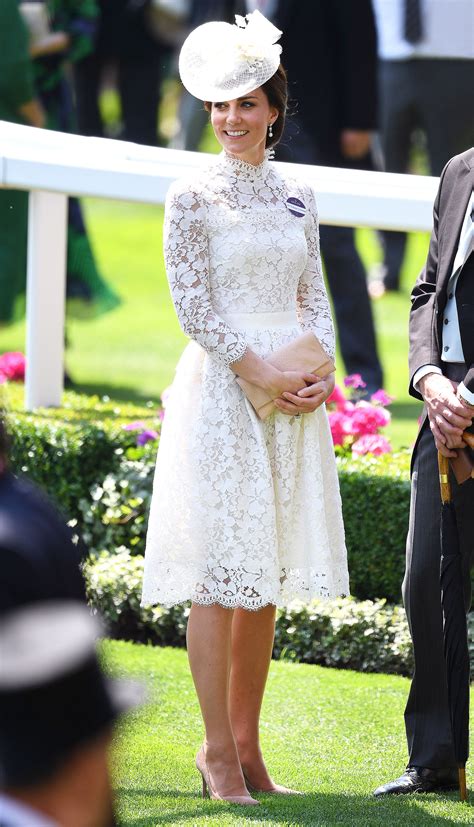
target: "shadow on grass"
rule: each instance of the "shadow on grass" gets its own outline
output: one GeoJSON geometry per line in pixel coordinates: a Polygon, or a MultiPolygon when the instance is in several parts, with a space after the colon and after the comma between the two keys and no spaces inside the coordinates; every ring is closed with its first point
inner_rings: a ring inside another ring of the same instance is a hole
{"type": "Polygon", "coordinates": [[[99,397],[108,396],[112,400],[138,404],[143,405],[150,401],[158,404],[158,395],[151,396],[150,394],[145,394],[141,392],[134,387],[110,385],[106,383],[102,382],[98,384],[74,382],[70,389],[79,394],[96,395],[99,397]]]}
{"type": "MultiPolygon", "coordinates": [[[[450,816],[428,813],[419,806],[427,800],[428,796],[416,795],[377,799],[370,795],[330,794],[304,794],[300,796],[271,796],[259,795],[260,807],[244,807],[219,802],[203,801],[192,793],[175,790],[166,790],[153,795],[154,800],[157,796],[165,803],[170,800],[171,812],[160,810],[158,805],[150,803],[147,815],[129,819],[119,820],[120,827],[151,827],[155,825],[189,823],[197,826],[200,819],[207,820],[214,815],[216,824],[225,816],[235,818],[235,824],[256,822],[273,823],[283,825],[310,825],[324,827],[337,824],[366,827],[377,827],[381,824],[394,825],[406,824],[411,826],[448,825],[460,827],[469,823],[466,819],[458,820],[454,811],[450,816]],[[189,800],[189,807],[177,808],[175,802],[180,799],[189,800]],[[192,798],[196,800],[195,807],[191,802],[192,798]]],[[[150,790],[118,788],[118,796],[128,798],[128,806],[137,797],[137,810],[142,812],[147,798],[151,797],[150,790]]],[[[472,803],[460,804],[457,792],[437,795],[431,793],[428,800],[445,805],[449,802],[462,808],[462,812],[470,811],[474,819],[474,808],[472,803]]]]}

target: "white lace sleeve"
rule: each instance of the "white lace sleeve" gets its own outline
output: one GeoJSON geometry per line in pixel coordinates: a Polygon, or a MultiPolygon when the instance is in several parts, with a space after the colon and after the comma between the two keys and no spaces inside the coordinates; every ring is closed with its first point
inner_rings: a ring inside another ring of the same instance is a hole
{"type": "Polygon", "coordinates": [[[319,225],[317,209],[313,191],[308,188],[305,192],[305,202],[308,208],[305,231],[308,251],[308,256],[306,266],[299,280],[297,296],[297,305],[300,324],[304,330],[312,330],[319,339],[329,356],[334,359],[335,355],[335,335],[330,307],[322,272],[319,238],[319,225]]]}
{"type": "Polygon", "coordinates": [[[242,358],[247,347],[244,336],[227,325],[212,307],[209,283],[209,268],[208,237],[206,227],[206,211],[196,192],[189,188],[185,190],[180,186],[172,188],[166,200],[164,229],[164,252],[167,275],[174,304],[180,324],[185,334],[197,342],[213,357],[227,365],[242,358]]]}

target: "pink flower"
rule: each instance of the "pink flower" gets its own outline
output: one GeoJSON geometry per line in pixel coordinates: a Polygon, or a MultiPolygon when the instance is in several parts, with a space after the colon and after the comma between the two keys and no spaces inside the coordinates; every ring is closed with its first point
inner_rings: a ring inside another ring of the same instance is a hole
{"type": "Polygon", "coordinates": [[[361,388],[365,388],[366,384],[363,380],[361,374],[352,374],[344,377],[344,383],[345,387],[349,387],[355,389],[361,388]]]}
{"type": "Polygon", "coordinates": [[[360,401],[355,405],[350,418],[350,423],[351,433],[355,435],[376,434],[380,427],[385,427],[390,421],[390,413],[383,408],[372,405],[364,401],[360,401]]]}
{"type": "Polygon", "coordinates": [[[147,426],[147,423],[143,421],[135,421],[133,422],[122,426],[124,430],[129,431],[146,430],[147,426]]]}
{"type": "Polygon", "coordinates": [[[343,392],[341,388],[336,385],[333,391],[326,401],[326,405],[335,404],[338,410],[342,408],[346,404],[346,400],[343,392]]]}
{"type": "Polygon", "coordinates": [[[146,429],[137,435],[136,442],[138,446],[144,446],[147,442],[158,439],[159,434],[155,431],[150,429],[146,429]]]}
{"type": "Polygon", "coordinates": [[[20,352],[7,352],[0,356],[0,381],[3,382],[8,380],[15,381],[19,381],[24,380],[26,363],[24,354],[20,352]]]}
{"type": "Polygon", "coordinates": [[[333,411],[328,413],[328,416],[331,432],[334,445],[343,445],[347,436],[346,423],[347,417],[341,412],[337,411],[333,411]]]}
{"type": "Polygon", "coordinates": [[[386,438],[377,434],[367,434],[360,437],[352,446],[352,453],[358,456],[364,455],[370,453],[377,456],[391,451],[391,447],[390,444],[386,438]]]}
{"type": "Polygon", "coordinates": [[[394,398],[388,395],[385,390],[379,388],[371,397],[371,402],[378,405],[385,406],[390,405],[393,401],[394,398]]]}

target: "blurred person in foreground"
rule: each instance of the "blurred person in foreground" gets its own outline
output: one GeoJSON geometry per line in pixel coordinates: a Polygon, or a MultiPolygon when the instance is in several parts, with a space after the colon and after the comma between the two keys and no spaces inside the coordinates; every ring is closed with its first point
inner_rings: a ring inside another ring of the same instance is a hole
{"type": "MultiPolygon", "coordinates": [[[[378,32],[380,127],[385,171],[396,173],[408,173],[416,132],[421,130],[425,138],[429,174],[438,176],[450,158],[468,149],[474,142],[474,0],[373,0],[378,32]]],[[[407,233],[383,230],[384,262],[377,267],[377,276],[368,283],[371,294],[375,297],[400,289],[400,274],[406,249],[407,233]]]]}
{"type": "Polygon", "coordinates": [[[94,644],[99,630],[85,606],[73,601],[49,603],[39,603],[1,615],[0,623],[0,827],[112,827],[115,823],[109,757],[114,724],[120,714],[140,701],[138,687],[128,682],[105,680],[99,665],[94,644]]]}
{"type": "MultiPolygon", "coordinates": [[[[409,362],[411,395],[425,402],[424,417],[414,450],[412,464],[412,492],[403,597],[414,648],[415,671],[405,712],[405,723],[410,761],[403,775],[377,789],[376,796],[435,791],[459,787],[449,709],[446,667],[443,645],[443,623],[441,603],[440,568],[441,551],[440,532],[441,503],[437,451],[454,460],[461,451],[471,452],[462,443],[463,430],[471,427],[474,414],[474,152],[473,148],[451,160],[444,169],[434,207],[434,226],[426,265],[412,291],[409,362]]],[[[474,561],[474,478],[468,478],[459,485],[452,474],[452,489],[462,560],[464,603],[467,614],[471,601],[470,569],[474,561]]]]}
{"type": "Polygon", "coordinates": [[[25,478],[16,478],[8,467],[8,438],[4,417],[0,410],[0,615],[15,608],[32,602],[59,599],[72,599],[85,603],[86,598],[84,582],[80,568],[82,549],[80,544],[74,544],[71,531],[64,520],[40,490],[25,478]]]}
{"type": "MultiPolygon", "coordinates": [[[[264,11],[283,33],[282,42],[289,85],[290,102],[295,110],[288,120],[283,138],[276,151],[276,160],[297,163],[371,170],[371,133],[376,127],[377,94],[376,73],[376,35],[374,18],[370,0],[351,2],[344,0],[298,0],[266,0],[264,11]]],[[[375,331],[364,266],[356,248],[354,228],[329,226],[323,224],[320,228],[321,248],[329,287],[333,301],[341,350],[347,373],[360,373],[367,385],[366,392],[368,396],[383,386],[383,374],[377,351],[375,331]]],[[[237,3],[243,14],[255,8],[255,0],[237,3]]]]}

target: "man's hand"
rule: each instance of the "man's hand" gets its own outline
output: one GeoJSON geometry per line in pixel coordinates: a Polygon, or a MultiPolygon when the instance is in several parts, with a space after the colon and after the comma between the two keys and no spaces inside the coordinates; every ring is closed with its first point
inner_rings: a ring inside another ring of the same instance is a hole
{"type": "Polygon", "coordinates": [[[355,159],[361,158],[368,154],[371,144],[371,133],[368,131],[344,129],[340,135],[340,140],[341,150],[344,157],[355,159]]]}
{"type": "Polygon", "coordinates": [[[456,396],[457,384],[440,374],[432,373],[423,377],[418,383],[418,387],[425,401],[431,428],[437,449],[446,457],[456,457],[456,448],[463,447],[462,435],[464,430],[472,424],[473,411],[469,410],[456,396]]]}

